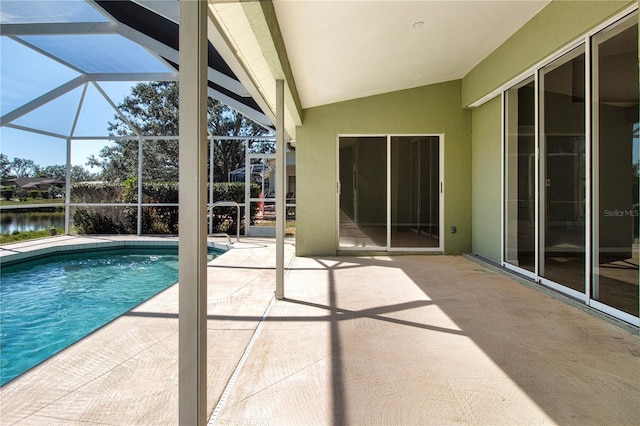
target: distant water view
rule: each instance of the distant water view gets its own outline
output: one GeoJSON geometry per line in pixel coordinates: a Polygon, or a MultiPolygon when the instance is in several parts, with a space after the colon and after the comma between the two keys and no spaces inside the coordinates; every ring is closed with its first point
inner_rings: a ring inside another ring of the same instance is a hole
{"type": "Polygon", "coordinates": [[[18,212],[2,211],[0,214],[0,233],[13,234],[15,231],[24,232],[36,230],[49,229],[53,227],[64,227],[64,212],[18,212]]]}

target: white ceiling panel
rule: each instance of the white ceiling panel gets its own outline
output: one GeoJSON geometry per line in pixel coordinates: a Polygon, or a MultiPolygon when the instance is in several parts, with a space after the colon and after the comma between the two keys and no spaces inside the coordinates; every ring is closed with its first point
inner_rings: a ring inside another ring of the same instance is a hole
{"type": "Polygon", "coordinates": [[[543,8],[550,0],[456,1],[388,1],[274,0],[275,9],[303,107],[305,108],[462,78],[475,66],[543,8]]]}

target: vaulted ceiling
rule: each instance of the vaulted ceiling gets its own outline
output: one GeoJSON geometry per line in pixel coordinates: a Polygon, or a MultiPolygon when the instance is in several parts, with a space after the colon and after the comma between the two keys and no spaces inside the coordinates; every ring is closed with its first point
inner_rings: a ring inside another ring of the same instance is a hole
{"type": "Polygon", "coordinates": [[[303,109],[315,106],[462,78],[477,64],[548,4],[550,0],[520,1],[501,0],[497,1],[460,1],[456,0],[434,1],[303,1],[275,0],[274,5],[303,109]]]}

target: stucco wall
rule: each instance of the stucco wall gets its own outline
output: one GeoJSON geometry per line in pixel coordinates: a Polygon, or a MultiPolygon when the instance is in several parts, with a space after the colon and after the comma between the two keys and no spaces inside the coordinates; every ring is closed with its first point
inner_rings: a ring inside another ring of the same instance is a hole
{"type": "Polygon", "coordinates": [[[445,254],[455,254],[472,250],[492,259],[500,260],[500,226],[501,114],[499,97],[472,111],[464,108],[502,85],[609,18],[637,2],[625,0],[603,1],[560,1],[554,0],[527,24],[477,66],[461,81],[454,81],[303,110],[303,126],[297,128],[297,170],[298,194],[297,255],[335,255],[337,246],[336,233],[336,134],[381,134],[444,133],[445,229],[445,254]],[[449,234],[449,228],[455,225],[459,231],[455,234],[449,234]]]}
{"type": "Polygon", "coordinates": [[[499,262],[501,258],[501,177],[502,158],[501,141],[501,97],[497,97],[472,111],[472,251],[499,262]]]}
{"type": "Polygon", "coordinates": [[[638,2],[625,0],[603,1],[564,1],[554,0],[465,76],[462,82],[461,106],[466,107],[546,58],[567,44],[575,40],[607,19],[638,2]]]}
{"type": "MultiPolygon", "coordinates": [[[[603,22],[637,2],[636,1],[553,1],[514,35],[472,70],[462,81],[462,106],[466,106],[486,95],[557,51],[603,22]]],[[[500,221],[501,205],[501,112],[500,95],[480,107],[472,110],[473,170],[472,176],[473,186],[472,251],[499,262],[501,255],[501,225],[500,221]]]]}
{"type": "Polygon", "coordinates": [[[471,251],[471,112],[460,108],[461,81],[447,82],[303,110],[303,126],[297,128],[296,154],[297,166],[297,200],[296,249],[299,256],[336,254],[336,211],[337,207],[336,190],[336,135],[344,134],[444,134],[444,175],[445,189],[444,200],[445,254],[456,254],[471,251]],[[450,227],[456,225],[457,234],[449,234],[450,227]]]}
{"type": "MultiPolygon", "coordinates": [[[[462,80],[462,105],[466,106],[504,84],[611,17],[638,2],[632,1],[577,1],[567,2],[553,1],[521,29],[477,66],[462,80]]],[[[500,95],[480,107],[472,110],[473,168],[473,218],[472,227],[473,251],[496,261],[500,260],[501,227],[500,218],[501,210],[500,175],[502,167],[501,158],[501,112],[500,95]]]]}

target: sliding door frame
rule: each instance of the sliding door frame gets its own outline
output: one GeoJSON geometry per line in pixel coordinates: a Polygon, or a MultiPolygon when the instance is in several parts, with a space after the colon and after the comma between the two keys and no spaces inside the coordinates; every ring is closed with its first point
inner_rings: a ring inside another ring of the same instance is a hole
{"type": "Polygon", "coordinates": [[[336,238],[336,251],[341,252],[356,252],[369,251],[374,252],[382,250],[386,252],[415,253],[444,253],[444,204],[445,200],[444,187],[444,147],[445,135],[441,133],[417,133],[405,134],[401,133],[377,134],[361,134],[336,134],[336,238]],[[439,156],[438,163],[439,172],[438,181],[439,204],[438,231],[438,247],[391,247],[392,203],[392,175],[391,170],[392,160],[391,155],[392,141],[393,137],[438,137],[438,152],[439,156]],[[340,138],[354,138],[361,137],[372,138],[377,137],[386,139],[386,202],[384,206],[386,214],[386,244],[383,248],[379,246],[371,247],[356,247],[340,246],[340,196],[341,192],[340,169],[340,138]]]}
{"type": "MultiPolygon", "coordinates": [[[[501,263],[504,268],[525,276],[545,286],[578,300],[598,310],[637,326],[640,326],[640,319],[634,316],[592,298],[592,287],[598,283],[594,281],[594,263],[599,258],[595,251],[598,247],[598,234],[595,230],[599,220],[597,209],[599,185],[598,180],[598,124],[594,119],[593,107],[597,107],[597,93],[593,90],[597,73],[592,64],[594,54],[598,52],[594,37],[609,27],[626,19],[638,10],[638,5],[633,5],[615,16],[607,20],[538,63],[497,89],[501,95],[501,120],[502,132],[501,151],[502,155],[501,182],[501,263]],[[542,68],[582,45],[585,46],[585,179],[585,284],[583,293],[545,278],[541,274],[541,251],[544,243],[541,229],[543,222],[541,209],[544,201],[541,197],[541,171],[544,166],[542,157],[542,110],[540,106],[541,74],[542,68]],[[506,190],[508,186],[507,177],[507,154],[506,144],[508,131],[506,118],[507,108],[507,99],[506,92],[534,77],[535,92],[534,103],[535,116],[536,164],[535,175],[536,189],[535,208],[535,270],[531,272],[507,262],[506,249],[507,227],[507,201],[506,190]]],[[[621,24],[620,28],[611,29],[615,32],[623,30],[626,24],[621,24]]]]}

